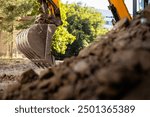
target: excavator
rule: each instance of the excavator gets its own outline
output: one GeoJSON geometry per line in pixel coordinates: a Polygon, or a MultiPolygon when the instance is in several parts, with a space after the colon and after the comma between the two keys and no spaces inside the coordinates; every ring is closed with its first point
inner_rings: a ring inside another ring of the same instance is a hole
{"type": "MultiPolygon", "coordinates": [[[[55,58],[52,54],[51,46],[52,38],[58,26],[62,25],[61,14],[60,7],[60,3],[59,5],[60,0],[38,0],[41,6],[39,9],[40,13],[41,11],[40,16],[37,17],[35,21],[35,24],[33,25],[29,28],[19,33],[16,38],[16,44],[18,49],[29,59],[39,67],[46,68],[55,65],[55,58]]],[[[132,19],[131,15],[130,15],[126,5],[125,4],[124,0],[108,0],[109,4],[108,8],[110,9],[113,15],[116,22],[124,18],[126,18],[130,21],[132,19]]],[[[137,11],[137,0],[132,0],[133,2],[133,16],[135,16],[137,11]]],[[[150,0],[143,0],[143,8],[147,6],[149,1],[150,0]]]]}

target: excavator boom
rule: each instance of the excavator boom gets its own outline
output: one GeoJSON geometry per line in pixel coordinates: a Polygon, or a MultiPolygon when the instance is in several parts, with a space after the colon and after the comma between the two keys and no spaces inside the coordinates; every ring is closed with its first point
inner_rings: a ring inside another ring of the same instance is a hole
{"type": "Polygon", "coordinates": [[[125,17],[129,19],[127,20],[131,20],[132,19],[130,14],[129,13],[129,12],[124,2],[124,0],[108,0],[110,5],[109,6],[110,11],[111,10],[114,17],[116,21],[119,21],[121,19],[125,18],[125,17]]]}

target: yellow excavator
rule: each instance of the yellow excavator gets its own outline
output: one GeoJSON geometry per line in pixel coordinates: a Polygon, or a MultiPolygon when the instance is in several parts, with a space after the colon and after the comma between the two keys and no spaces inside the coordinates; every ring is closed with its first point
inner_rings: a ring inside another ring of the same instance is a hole
{"type": "MultiPolygon", "coordinates": [[[[52,54],[51,49],[51,45],[52,37],[55,32],[56,28],[62,24],[61,17],[60,5],[59,4],[60,0],[39,0],[37,1],[41,4],[41,8],[40,9],[41,15],[37,17],[37,18],[34,25],[33,24],[30,28],[23,31],[18,34],[16,40],[17,48],[29,59],[33,62],[39,67],[46,68],[44,67],[49,67],[53,65],[55,65],[55,58],[52,54]]],[[[124,18],[126,18],[130,21],[132,18],[128,11],[128,10],[125,4],[124,0],[108,0],[109,4],[108,8],[111,10],[113,15],[116,22],[124,18]]],[[[137,5],[137,0],[133,0],[133,16],[136,15],[137,5]]],[[[143,0],[144,7],[148,5],[148,0],[143,0]]]]}

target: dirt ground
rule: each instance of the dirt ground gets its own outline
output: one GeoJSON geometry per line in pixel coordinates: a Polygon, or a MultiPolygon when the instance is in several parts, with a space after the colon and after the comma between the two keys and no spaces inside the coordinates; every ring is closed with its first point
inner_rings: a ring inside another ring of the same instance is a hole
{"type": "Polygon", "coordinates": [[[26,71],[30,68],[37,70],[38,70],[38,67],[37,67],[31,62],[27,59],[0,59],[0,76],[7,74],[8,75],[12,75],[17,76],[15,75],[20,75],[25,71],[26,71]]]}
{"type": "MultiPolygon", "coordinates": [[[[25,72],[18,76],[7,78],[6,79],[12,80],[15,85],[11,85],[1,94],[0,98],[3,99],[150,99],[150,50],[150,16],[149,18],[150,10],[150,6],[144,10],[143,14],[136,16],[130,23],[127,19],[123,19],[116,24],[112,30],[103,36],[97,37],[97,40],[88,47],[82,50],[77,57],[72,57],[68,59],[65,59],[63,63],[51,68],[47,69],[37,74],[35,67],[25,72]]],[[[0,78],[3,79],[3,77],[0,78]]]]}
{"type": "MultiPolygon", "coordinates": [[[[33,69],[37,75],[40,75],[41,72],[45,70],[43,68],[39,68],[33,63],[29,60],[27,59],[0,59],[0,95],[3,95],[4,91],[8,89],[10,87],[14,87],[12,86],[17,85],[19,84],[18,79],[19,77],[20,79],[21,74],[29,70],[33,69]]],[[[62,63],[62,61],[56,61],[56,64],[58,64],[62,63]]]]}
{"type": "Polygon", "coordinates": [[[1,96],[6,89],[7,91],[7,88],[15,85],[18,84],[17,78],[24,72],[30,69],[34,69],[35,70],[37,74],[41,74],[39,73],[43,70],[41,69],[40,69],[27,59],[0,59],[0,94],[1,96]]]}

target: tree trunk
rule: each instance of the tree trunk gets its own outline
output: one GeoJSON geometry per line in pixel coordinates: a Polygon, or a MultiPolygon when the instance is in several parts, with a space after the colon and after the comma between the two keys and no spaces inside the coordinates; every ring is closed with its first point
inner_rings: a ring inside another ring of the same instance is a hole
{"type": "Polygon", "coordinates": [[[12,32],[10,33],[11,37],[11,41],[9,47],[9,57],[12,58],[13,56],[13,31],[14,27],[12,22],[12,32]]]}
{"type": "Polygon", "coordinates": [[[13,56],[13,42],[14,41],[10,42],[10,48],[9,57],[12,58],[13,56]]]}
{"type": "Polygon", "coordinates": [[[0,41],[1,39],[2,31],[0,29],[0,41]]]}

